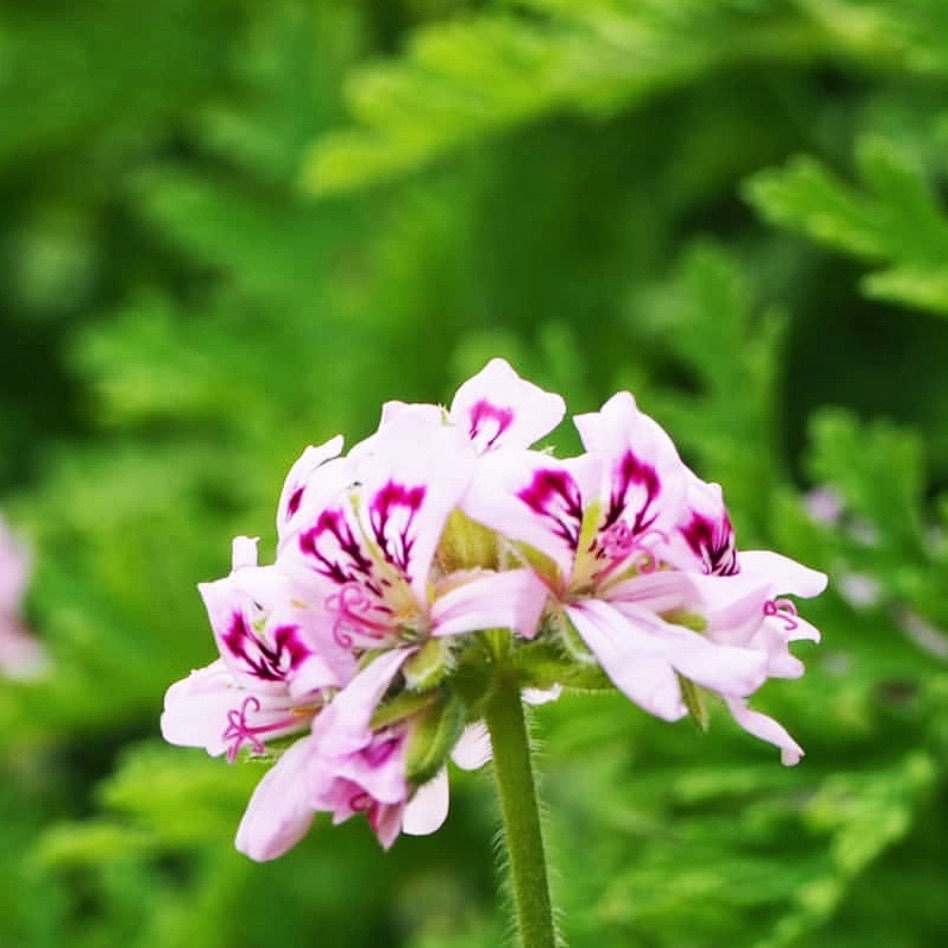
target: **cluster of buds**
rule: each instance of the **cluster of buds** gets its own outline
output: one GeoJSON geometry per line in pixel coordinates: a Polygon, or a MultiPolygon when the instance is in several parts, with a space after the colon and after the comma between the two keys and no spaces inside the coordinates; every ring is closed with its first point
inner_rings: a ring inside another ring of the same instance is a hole
{"type": "Polygon", "coordinates": [[[276,760],[255,791],[236,837],[238,848],[256,860],[278,857],[304,836],[317,812],[329,812],[336,823],[362,812],[385,848],[401,833],[430,833],[448,813],[447,761],[474,768],[491,755],[482,717],[499,668],[534,702],[555,698],[564,687],[615,686],[648,713],[672,722],[690,714],[701,721],[708,696],[718,696],[742,728],[780,748],[784,763],[795,763],[803,752],[780,724],[747,706],[747,700],[770,677],[797,678],[804,670],[788,643],[820,637],[784,595],[810,597],[823,591],[825,576],[773,552],[739,552],[719,486],[702,481],[683,463],[667,434],[622,391],[598,411],[574,418],[586,452],[564,461],[530,447],[558,426],[566,411],[563,399],[520,378],[505,361],[496,359],[459,388],[449,410],[433,405],[387,403],[377,432],[343,455],[342,437],[306,450],[290,471],[278,505],[278,551],[273,565],[257,566],[256,540],[235,539],[231,575],[200,587],[221,658],[168,689],[161,726],[166,740],[235,759],[250,755],[276,760]]]}

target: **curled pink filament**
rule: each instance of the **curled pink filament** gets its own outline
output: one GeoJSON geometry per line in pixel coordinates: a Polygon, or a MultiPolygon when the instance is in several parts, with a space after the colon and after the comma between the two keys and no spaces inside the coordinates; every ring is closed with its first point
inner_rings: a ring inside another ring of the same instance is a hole
{"type": "Polygon", "coordinates": [[[335,615],[333,626],[333,637],[340,646],[347,649],[352,647],[354,643],[353,632],[367,634],[374,638],[380,638],[387,630],[387,625],[370,620],[366,615],[372,607],[372,600],[357,582],[349,582],[342,586],[338,593],[328,596],[325,601],[326,610],[335,615]]]}
{"type": "Polygon", "coordinates": [[[255,754],[263,754],[266,750],[265,743],[260,739],[260,735],[297,725],[298,720],[290,718],[266,725],[252,726],[248,724],[247,717],[250,712],[257,713],[262,709],[259,700],[253,696],[249,696],[244,699],[239,709],[232,709],[227,713],[228,724],[221,736],[224,741],[230,742],[227,751],[227,761],[233,763],[242,747],[247,743],[255,754]]]}
{"type": "Polygon", "coordinates": [[[799,627],[796,617],[798,614],[795,604],[791,601],[785,598],[766,600],[763,606],[763,614],[767,617],[779,617],[783,623],[786,631],[793,631],[799,627]]]}
{"type": "Polygon", "coordinates": [[[638,565],[639,572],[643,574],[653,573],[658,567],[660,561],[654,550],[647,544],[657,542],[668,543],[668,537],[662,530],[650,529],[638,535],[624,522],[619,521],[606,530],[601,539],[602,549],[614,562],[625,560],[633,555],[641,556],[641,561],[638,565]]]}
{"type": "Polygon", "coordinates": [[[349,801],[349,805],[353,813],[365,812],[371,809],[373,802],[372,798],[366,791],[359,791],[352,796],[349,801]]]}

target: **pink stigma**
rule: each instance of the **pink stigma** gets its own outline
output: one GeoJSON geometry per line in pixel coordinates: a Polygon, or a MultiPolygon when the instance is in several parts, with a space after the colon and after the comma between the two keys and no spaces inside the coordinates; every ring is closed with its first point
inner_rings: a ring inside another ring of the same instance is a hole
{"type": "Polygon", "coordinates": [[[765,601],[763,608],[763,614],[767,617],[779,617],[783,623],[786,631],[792,631],[798,628],[799,624],[795,618],[798,614],[795,604],[791,601],[784,598],[765,601]]]}
{"type": "Polygon", "coordinates": [[[333,624],[333,638],[343,648],[350,649],[354,643],[352,632],[369,634],[372,638],[380,638],[389,630],[387,625],[369,620],[365,614],[372,608],[372,600],[357,582],[350,582],[340,587],[339,592],[327,597],[325,601],[325,608],[335,616],[333,624]]]}

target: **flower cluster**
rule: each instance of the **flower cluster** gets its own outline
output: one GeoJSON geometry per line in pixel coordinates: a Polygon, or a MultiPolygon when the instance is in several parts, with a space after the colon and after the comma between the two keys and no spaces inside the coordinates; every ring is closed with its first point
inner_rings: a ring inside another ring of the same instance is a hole
{"type": "Polygon", "coordinates": [[[378,430],[343,456],[341,436],[306,450],[290,471],[278,505],[278,551],[273,565],[257,566],[256,540],[236,538],[231,575],[200,587],[221,658],[169,688],[161,724],[166,740],[235,759],[242,754],[277,759],[258,785],[237,834],[237,847],[255,859],[276,858],[300,840],[319,811],[339,822],[363,812],[385,848],[401,833],[430,833],[448,812],[446,760],[472,768],[487,759],[491,749],[481,720],[497,669],[514,676],[527,701],[548,700],[564,686],[614,685],[647,712],[670,721],[701,713],[706,696],[718,695],[741,727],[780,748],[785,763],[795,763],[803,752],[779,723],[748,707],[747,699],[770,677],[798,677],[804,670],[788,643],[819,636],[784,595],[810,597],[823,591],[825,576],[772,552],[739,552],[719,486],[702,481],[681,461],[668,435],[623,392],[610,399],[599,412],[574,418],[586,452],[564,461],[530,447],[561,423],[564,400],[524,380],[497,358],[459,388],[449,411],[433,405],[387,403],[378,430]]]}
{"type": "Polygon", "coordinates": [[[40,675],[46,667],[46,653],[43,647],[26,629],[21,618],[23,603],[32,567],[32,559],[28,550],[10,531],[0,517],[0,675],[16,679],[33,679],[40,675]]]}

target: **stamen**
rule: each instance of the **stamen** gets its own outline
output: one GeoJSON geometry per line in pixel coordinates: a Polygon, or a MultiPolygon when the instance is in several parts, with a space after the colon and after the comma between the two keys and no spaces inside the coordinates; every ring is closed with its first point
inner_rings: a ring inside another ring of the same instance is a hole
{"type": "Polygon", "coordinates": [[[613,562],[605,572],[611,572],[617,561],[624,561],[634,554],[640,555],[642,559],[638,566],[639,573],[644,574],[655,572],[658,568],[660,560],[649,544],[657,542],[668,543],[668,537],[666,532],[652,528],[637,536],[626,522],[620,521],[614,524],[603,533],[600,540],[602,549],[613,562]]]}
{"type": "Polygon", "coordinates": [[[331,613],[336,614],[333,626],[333,638],[342,648],[351,649],[355,641],[352,633],[365,633],[374,638],[381,638],[389,628],[385,625],[368,619],[366,614],[374,604],[361,585],[355,582],[349,582],[342,586],[338,592],[326,598],[325,607],[331,613]]]}
{"type": "Polygon", "coordinates": [[[785,631],[792,631],[798,628],[799,624],[795,618],[798,614],[795,604],[791,601],[785,598],[767,600],[763,606],[763,614],[767,617],[779,617],[784,624],[785,631]]]}
{"type": "Polygon", "coordinates": [[[251,695],[244,699],[239,709],[233,709],[228,712],[228,725],[222,734],[222,739],[232,741],[227,751],[227,759],[229,763],[233,763],[244,743],[249,743],[254,753],[261,754],[265,752],[265,745],[257,736],[259,729],[252,728],[247,723],[246,717],[249,711],[259,712],[261,706],[259,700],[251,695]]]}
{"type": "Polygon", "coordinates": [[[354,813],[365,812],[371,809],[373,802],[372,796],[364,791],[359,791],[352,796],[349,801],[349,805],[354,813]]]}
{"type": "Polygon", "coordinates": [[[266,752],[266,746],[259,736],[275,731],[300,726],[298,716],[289,718],[259,726],[248,725],[247,718],[249,713],[258,713],[261,709],[260,701],[252,695],[245,698],[239,709],[232,709],[227,713],[228,724],[221,736],[222,740],[231,742],[226,755],[229,763],[233,763],[244,745],[249,744],[253,753],[262,754],[266,752]]]}

